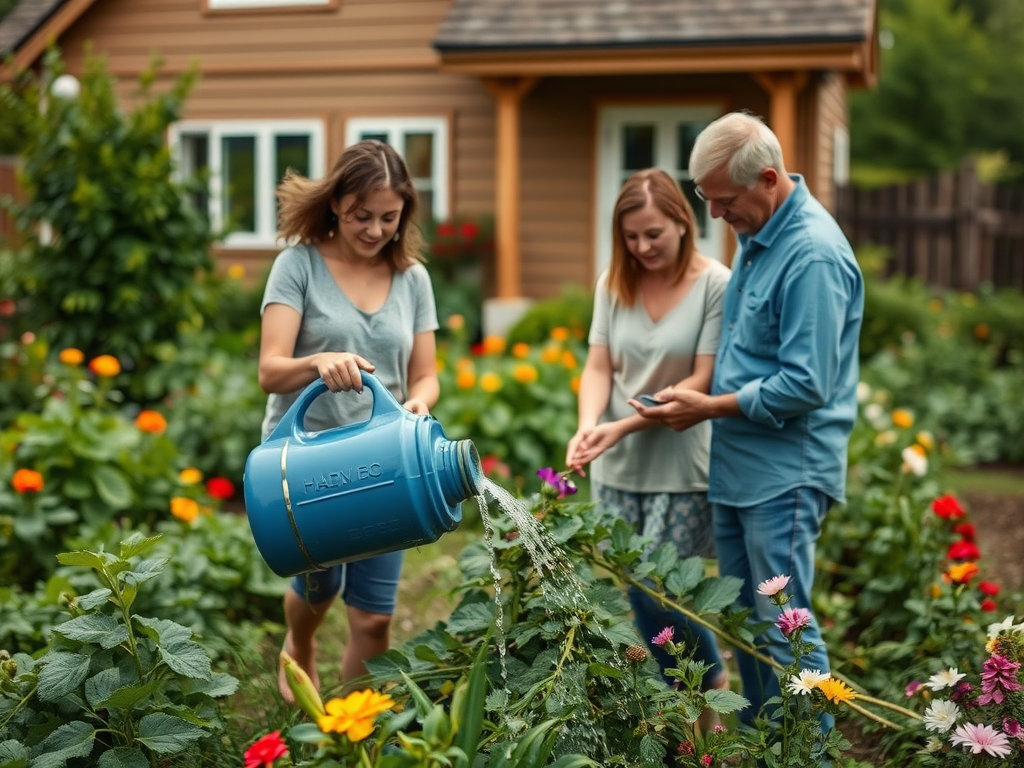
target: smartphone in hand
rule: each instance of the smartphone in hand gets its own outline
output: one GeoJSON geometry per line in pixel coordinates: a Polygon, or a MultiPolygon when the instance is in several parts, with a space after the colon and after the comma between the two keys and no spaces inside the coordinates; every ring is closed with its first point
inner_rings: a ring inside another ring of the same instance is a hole
{"type": "Polygon", "coordinates": [[[635,399],[645,406],[648,407],[655,407],[666,404],[666,401],[657,399],[652,395],[645,394],[641,395],[638,395],[635,399]]]}

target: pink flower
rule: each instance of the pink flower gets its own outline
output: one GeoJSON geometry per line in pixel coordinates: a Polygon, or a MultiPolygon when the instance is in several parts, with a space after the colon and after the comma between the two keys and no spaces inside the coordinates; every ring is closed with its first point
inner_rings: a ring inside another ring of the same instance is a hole
{"type": "Polygon", "coordinates": [[[1024,729],[1016,719],[1007,717],[1003,719],[1003,731],[1010,737],[1020,740],[1024,740],[1024,729]]]}
{"type": "Polygon", "coordinates": [[[999,705],[1004,701],[1005,693],[1016,691],[1024,688],[1016,679],[1016,673],[1021,665],[1017,662],[1013,662],[999,654],[994,654],[984,662],[981,678],[982,695],[978,697],[978,704],[982,706],[992,703],[999,705]]]}
{"type": "Polygon", "coordinates": [[[280,735],[280,730],[276,730],[262,737],[249,747],[244,754],[244,768],[270,768],[276,759],[289,753],[288,747],[280,735]]]}
{"type": "Polygon", "coordinates": [[[951,742],[957,746],[962,746],[977,755],[983,753],[991,756],[1000,758],[1008,756],[1011,752],[1007,736],[989,725],[981,724],[965,724],[956,728],[952,735],[951,742]]]}
{"type": "Polygon", "coordinates": [[[792,608],[784,610],[775,623],[787,638],[795,631],[808,626],[811,622],[811,614],[809,610],[802,608],[792,608]]]}
{"type": "Polygon", "coordinates": [[[905,695],[909,698],[913,697],[922,686],[922,681],[914,680],[907,685],[905,689],[905,695]]]}
{"type": "Polygon", "coordinates": [[[705,753],[701,758],[701,764],[706,768],[710,768],[714,761],[712,755],[705,753]]]}
{"type": "Polygon", "coordinates": [[[773,597],[784,589],[788,584],[791,578],[789,575],[778,575],[762,582],[758,585],[757,592],[764,596],[773,597]]]}
{"type": "Polygon", "coordinates": [[[690,741],[684,741],[679,744],[678,750],[679,754],[688,755],[692,755],[695,753],[695,749],[694,744],[690,741]]]}
{"type": "Polygon", "coordinates": [[[664,646],[673,639],[674,633],[674,627],[668,626],[661,630],[651,641],[652,644],[658,646],[664,646]]]}
{"type": "Polygon", "coordinates": [[[569,479],[566,472],[559,473],[550,467],[545,467],[537,470],[538,477],[547,485],[557,490],[557,498],[561,499],[565,496],[575,494],[578,490],[577,486],[569,479]]]}

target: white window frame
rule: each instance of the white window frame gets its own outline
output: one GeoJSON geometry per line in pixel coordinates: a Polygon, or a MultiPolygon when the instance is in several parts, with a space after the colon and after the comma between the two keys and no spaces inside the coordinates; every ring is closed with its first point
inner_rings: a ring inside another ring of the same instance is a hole
{"type": "MultiPolygon", "coordinates": [[[[708,105],[635,106],[608,106],[601,109],[599,116],[597,151],[598,182],[595,223],[595,276],[604,271],[610,265],[612,245],[611,227],[614,205],[621,188],[622,154],[622,132],[627,125],[651,124],[656,126],[657,140],[655,166],[663,169],[674,177],[680,172],[687,178],[688,158],[678,158],[674,129],[680,122],[710,122],[722,114],[721,106],[708,105]]],[[[725,255],[725,233],[721,222],[712,219],[697,241],[698,250],[708,257],[721,261],[725,255]]]]}
{"type": "Polygon", "coordinates": [[[259,248],[278,246],[276,212],[276,181],[270,182],[270,170],[273,166],[273,140],[278,135],[308,134],[310,141],[310,178],[320,178],[326,173],[325,152],[325,132],[323,120],[182,120],[169,127],[169,140],[179,174],[190,169],[182,169],[181,135],[202,133],[208,136],[209,158],[209,215],[212,226],[219,231],[224,226],[222,164],[221,144],[224,137],[255,137],[255,205],[256,227],[254,232],[231,232],[218,245],[228,248],[259,248]]]}
{"type": "Polygon", "coordinates": [[[240,9],[255,9],[302,6],[321,6],[328,7],[332,0],[207,0],[209,10],[240,9]]]}
{"type": "Polygon", "coordinates": [[[447,219],[449,214],[449,139],[448,119],[441,117],[378,117],[376,118],[351,118],[346,121],[345,134],[345,145],[349,146],[358,142],[364,133],[387,134],[387,143],[401,152],[402,147],[401,136],[406,133],[430,133],[434,135],[432,165],[434,173],[431,179],[433,198],[433,210],[429,212],[438,222],[447,219]]]}

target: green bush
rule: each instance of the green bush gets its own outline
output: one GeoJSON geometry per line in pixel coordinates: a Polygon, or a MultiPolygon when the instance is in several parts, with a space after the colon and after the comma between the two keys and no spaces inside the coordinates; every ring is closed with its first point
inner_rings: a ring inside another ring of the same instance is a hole
{"type": "Polygon", "coordinates": [[[17,85],[0,85],[0,108],[25,136],[19,179],[27,200],[10,204],[25,242],[12,277],[23,324],[49,340],[54,348],[76,347],[91,357],[112,350],[131,368],[146,369],[159,343],[176,343],[186,331],[202,327],[210,304],[203,275],[213,267],[209,247],[215,238],[204,215],[188,203],[189,188],[173,181],[173,163],[165,139],[167,127],[179,117],[181,106],[194,80],[194,74],[182,75],[169,91],[155,96],[150,90],[157,77],[156,64],[140,78],[137,106],[128,113],[122,107],[101,58],[87,55],[79,99],[63,100],[49,93],[49,84],[64,71],[57,52],[53,48],[47,53],[41,81],[24,75],[17,85]],[[53,235],[41,237],[41,221],[53,235]]]}
{"type": "Polygon", "coordinates": [[[568,329],[572,338],[579,340],[585,340],[590,327],[593,311],[593,293],[580,286],[570,286],[565,288],[559,297],[538,302],[529,307],[520,319],[509,330],[506,337],[510,345],[519,342],[530,344],[541,344],[550,338],[553,331],[557,328],[568,329]]]}

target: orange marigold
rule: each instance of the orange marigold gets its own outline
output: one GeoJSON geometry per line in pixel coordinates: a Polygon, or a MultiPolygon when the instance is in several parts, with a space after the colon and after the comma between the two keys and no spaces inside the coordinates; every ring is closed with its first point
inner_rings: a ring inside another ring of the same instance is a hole
{"type": "Polygon", "coordinates": [[[978,566],[973,562],[963,562],[952,565],[948,570],[945,575],[947,581],[954,584],[962,584],[966,583],[979,572],[978,566]]]}
{"type": "Polygon", "coordinates": [[[497,373],[489,372],[484,374],[480,377],[479,384],[481,389],[486,392],[493,393],[499,391],[502,386],[502,382],[501,378],[497,373]]]}
{"type": "Polygon", "coordinates": [[[987,323],[979,323],[974,328],[973,332],[975,337],[980,340],[984,340],[988,338],[990,334],[990,329],[987,323]]]}
{"type": "Polygon", "coordinates": [[[575,394],[579,393],[581,382],[581,375],[576,375],[572,377],[570,382],[570,386],[572,390],[575,394]]]}
{"type": "Polygon", "coordinates": [[[185,497],[173,497],[170,502],[170,511],[173,516],[187,523],[193,522],[199,516],[199,505],[195,500],[185,497]]]}
{"type": "Polygon", "coordinates": [[[568,340],[570,334],[567,328],[559,326],[552,329],[549,336],[555,341],[562,342],[568,340]]]}
{"type": "Polygon", "coordinates": [[[561,356],[561,349],[556,345],[547,345],[543,350],[541,354],[541,359],[544,363],[553,364],[558,362],[561,356]]]}
{"type": "Polygon", "coordinates": [[[500,354],[505,350],[506,344],[505,340],[503,337],[491,335],[484,338],[482,342],[483,354],[500,354]]]}
{"type": "Polygon", "coordinates": [[[89,368],[95,375],[103,377],[113,377],[118,375],[121,371],[121,366],[117,358],[111,355],[101,355],[92,359],[89,364],[89,368]]]}
{"type": "Polygon", "coordinates": [[[511,351],[512,355],[518,359],[522,359],[528,356],[530,350],[530,346],[524,342],[518,342],[512,345],[511,351]]]}
{"type": "Polygon", "coordinates": [[[470,389],[476,384],[476,374],[471,370],[466,370],[464,369],[459,371],[456,377],[456,385],[461,389],[470,389]]]}
{"type": "Polygon", "coordinates": [[[155,410],[142,410],[138,415],[135,421],[136,427],[141,431],[156,434],[161,434],[167,429],[167,422],[164,416],[155,410]]]}
{"type": "Polygon", "coordinates": [[[578,363],[574,354],[570,351],[567,350],[562,353],[561,360],[563,366],[569,369],[573,369],[577,367],[578,363]]]}
{"type": "Polygon", "coordinates": [[[11,482],[12,487],[17,493],[22,494],[33,492],[40,492],[44,486],[44,480],[42,474],[37,471],[25,468],[21,468],[16,471],[13,476],[11,482]]]}
{"type": "Polygon", "coordinates": [[[527,363],[516,365],[513,371],[513,376],[516,381],[525,384],[529,384],[537,381],[539,376],[536,368],[532,365],[527,363]]]}
{"type": "Polygon", "coordinates": [[[179,481],[185,485],[190,485],[198,483],[203,480],[203,475],[202,471],[195,467],[189,467],[182,470],[179,474],[179,481]]]}
{"type": "Polygon", "coordinates": [[[82,351],[76,348],[66,348],[59,353],[59,359],[61,363],[70,366],[79,366],[84,360],[84,355],[82,351]]]}
{"type": "Polygon", "coordinates": [[[912,426],[914,422],[914,418],[912,413],[905,409],[901,409],[897,408],[892,411],[891,418],[893,424],[899,428],[906,429],[912,426]]]}

